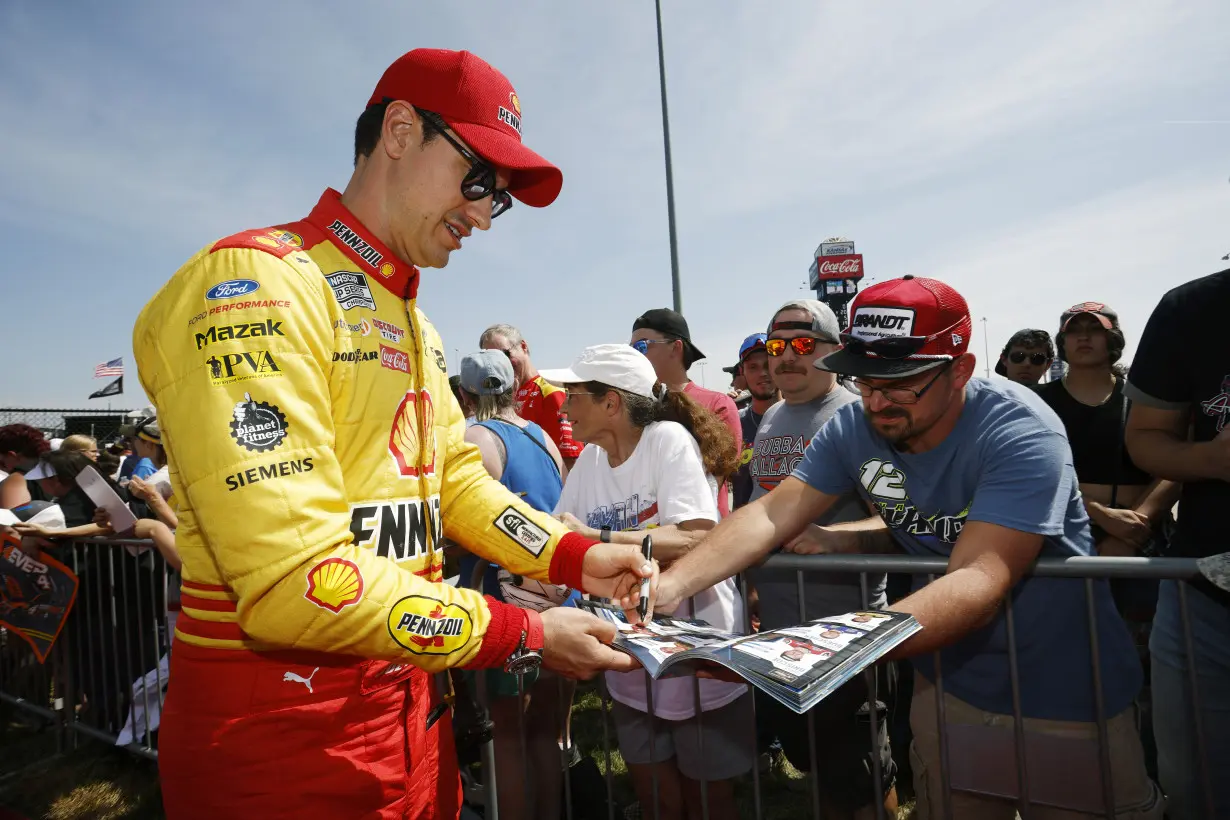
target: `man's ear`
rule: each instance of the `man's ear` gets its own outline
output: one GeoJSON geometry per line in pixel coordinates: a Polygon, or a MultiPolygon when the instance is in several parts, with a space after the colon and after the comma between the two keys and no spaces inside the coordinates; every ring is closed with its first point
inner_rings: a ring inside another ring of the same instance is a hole
{"type": "Polygon", "coordinates": [[[411,104],[399,100],[391,103],[387,106],[381,132],[381,146],[387,156],[393,159],[400,159],[411,148],[422,143],[423,120],[411,104]]]}

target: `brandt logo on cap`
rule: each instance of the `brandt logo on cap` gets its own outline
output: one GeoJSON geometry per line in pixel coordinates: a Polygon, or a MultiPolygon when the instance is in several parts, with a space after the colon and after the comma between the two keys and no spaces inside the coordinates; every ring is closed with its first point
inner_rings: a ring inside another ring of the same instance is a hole
{"type": "Polygon", "coordinates": [[[915,335],[913,332],[915,316],[914,311],[910,309],[871,306],[856,308],[851,329],[854,335],[866,339],[915,335]]]}

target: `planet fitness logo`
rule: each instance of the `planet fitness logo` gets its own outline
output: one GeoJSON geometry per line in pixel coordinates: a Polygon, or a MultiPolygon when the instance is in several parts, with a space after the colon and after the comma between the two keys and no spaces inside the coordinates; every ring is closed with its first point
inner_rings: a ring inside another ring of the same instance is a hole
{"type": "Polygon", "coordinates": [[[250,394],[245,394],[245,400],[236,404],[230,426],[231,435],[237,443],[250,451],[259,452],[271,451],[280,445],[287,436],[288,424],[285,415],[275,406],[265,402],[253,401],[250,394]]]}

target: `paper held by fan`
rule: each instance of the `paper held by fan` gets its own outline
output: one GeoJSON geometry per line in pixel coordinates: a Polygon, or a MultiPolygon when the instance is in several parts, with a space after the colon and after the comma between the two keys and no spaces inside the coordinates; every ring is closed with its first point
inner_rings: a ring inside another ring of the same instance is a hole
{"type": "Polygon", "coordinates": [[[99,473],[92,467],[86,467],[76,476],[76,483],[97,506],[103,508],[108,514],[112,529],[118,534],[129,532],[135,526],[136,518],[126,504],[99,473]]]}

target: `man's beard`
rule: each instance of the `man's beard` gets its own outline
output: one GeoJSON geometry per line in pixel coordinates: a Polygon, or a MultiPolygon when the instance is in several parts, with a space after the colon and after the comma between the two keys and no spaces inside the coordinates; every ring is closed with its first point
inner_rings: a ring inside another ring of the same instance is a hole
{"type": "Polygon", "coordinates": [[[895,447],[900,447],[915,438],[918,434],[910,417],[906,412],[897,408],[891,408],[885,411],[871,412],[864,403],[864,410],[865,414],[878,434],[895,447]],[[903,418],[904,423],[896,428],[890,433],[885,431],[879,426],[874,423],[878,420],[891,421],[903,418]]]}
{"type": "Polygon", "coordinates": [[[777,388],[771,382],[760,388],[749,386],[748,390],[754,400],[765,401],[776,399],[778,396],[777,388]]]}

